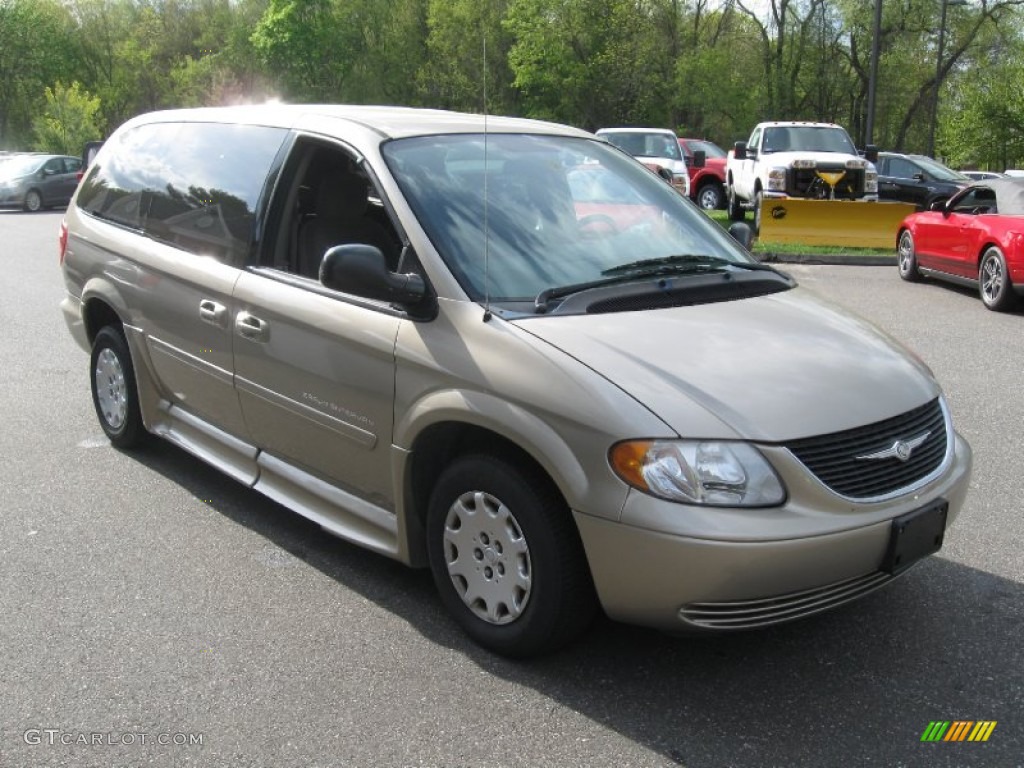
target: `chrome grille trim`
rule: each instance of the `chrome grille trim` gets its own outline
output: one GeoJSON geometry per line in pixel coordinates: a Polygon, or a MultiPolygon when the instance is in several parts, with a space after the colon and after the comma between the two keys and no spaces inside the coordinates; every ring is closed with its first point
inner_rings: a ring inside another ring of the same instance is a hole
{"type": "Polygon", "coordinates": [[[752,629],[791,621],[824,611],[858,598],[885,585],[897,577],[881,571],[875,571],[864,575],[844,580],[825,586],[761,599],[723,602],[702,602],[687,604],[680,609],[679,616],[685,623],[704,629],[752,629]]]}
{"type": "Polygon", "coordinates": [[[951,462],[954,442],[950,417],[944,400],[940,397],[925,405],[895,417],[851,430],[789,442],[785,446],[817,479],[836,494],[851,501],[872,502],[887,500],[916,490],[939,476],[951,462]],[[904,462],[894,457],[882,460],[858,458],[901,440],[907,439],[929,432],[927,439],[914,450],[909,460],[904,462]]]}

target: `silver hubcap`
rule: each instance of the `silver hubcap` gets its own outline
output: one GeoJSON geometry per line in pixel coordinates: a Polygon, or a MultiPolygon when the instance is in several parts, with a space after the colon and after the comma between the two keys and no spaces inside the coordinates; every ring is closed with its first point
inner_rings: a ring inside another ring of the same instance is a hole
{"type": "Polygon", "coordinates": [[[127,396],[125,384],[124,372],[118,357],[111,349],[107,348],[101,351],[97,359],[95,371],[95,378],[97,398],[103,418],[111,429],[119,429],[125,421],[127,410],[127,396]]]}
{"type": "Polygon", "coordinates": [[[911,270],[913,255],[913,247],[912,242],[908,237],[904,236],[900,241],[899,246],[899,265],[902,272],[907,273],[911,270]]]}
{"type": "Polygon", "coordinates": [[[491,624],[501,625],[511,623],[521,615],[529,600],[532,582],[532,569],[529,549],[520,527],[513,514],[500,500],[484,492],[475,491],[462,494],[452,505],[446,517],[443,540],[445,560],[451,580],[462,600],[478,617],[491,624]]]}
{"type": "Polygon", "coordinates": [[[719,195],[715,189],[710,187],[707,187],[700,191],[698,198],[700,206],[704,209],[711,210],[717,208],[719,201],[719,195]]]}
{"type": "Polygon", "coordinates": [[[31,211],[37,211],[41,206],[41,199],[38,193],[34,191],[30,191],[26,198],[26,206],[31,211]]]}
{"type": "Polygon", "coordinates": [[[1000,294],[1004,277],[1000,262],[997,258],[991,257],[983,262],[981,279],[982,283],[982,290],[987,301],[991,302],[997,299],[1000,294]]]}

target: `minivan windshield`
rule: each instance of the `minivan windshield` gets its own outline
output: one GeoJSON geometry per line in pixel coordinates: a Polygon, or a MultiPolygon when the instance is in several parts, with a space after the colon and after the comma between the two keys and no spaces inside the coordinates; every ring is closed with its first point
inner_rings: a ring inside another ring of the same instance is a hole
{"type": "Polygon", "coordinates": [[[539,295],[641,272],[649,265],[682,274],[704,270],[748,269],[758,264],[717,225],[657,175],[602,141],[574,137],[519,134],[468,134],[409,138],[390,141],[381,148],[386,162],[434,246],[473,301],[532,302],[539,295]]]}

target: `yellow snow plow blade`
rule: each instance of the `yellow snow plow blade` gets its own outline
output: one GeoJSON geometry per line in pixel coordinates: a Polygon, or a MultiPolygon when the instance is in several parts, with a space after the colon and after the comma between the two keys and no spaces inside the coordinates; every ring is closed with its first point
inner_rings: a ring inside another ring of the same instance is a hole
{"type": "Polygon", "coordinates": [[[914,204],[891,202],[873,202],[838,200],[787,199],[763,199],[761,211],[759,241],[763,244],[795,244],[873,248],[896,248],[897,229],[904,217],[916,210],[914,204]]]}

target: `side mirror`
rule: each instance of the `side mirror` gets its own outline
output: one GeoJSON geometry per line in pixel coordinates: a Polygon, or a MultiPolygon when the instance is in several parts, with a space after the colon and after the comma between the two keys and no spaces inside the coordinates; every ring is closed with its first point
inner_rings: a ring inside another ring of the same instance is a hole
{"type": "Polygon", "coordinates": [[[734,159],[739,160],[746,159],[747,155],[747,146],[746,142],[739,141],[734,144],[734,159]]]}
{"type": "Polygon", "coordinates": [[[668,168],[663,166],[659,166],[657,170],[657,174],[666,181],[671,184],[673,180],[674,176],[672,170],[668,168]]]}
{"type": "Polygon", "coordinates": [[[942,212],[944,216],[948,216],[950,212],[947,206],[947,201],[939,200],[930,204],[928,210],[936,212],[942,212]]]}
{"type": "Polygon", "coordinates": [[[879,151],[876,145],[866,145],[864,152],[864,156],[866,160],[874,164],[878,163],[878,153],[879,151]]]}
{"type": "Polygon", "coordinates": [[[754,238],[753,230],[749,225],[743,222],[736,222],[728,227],[728,234],[742,246],[747,252],[751,251],[754,238]]]}
{"type": "Polygon", "coordinates": [[[336,246],[327,251],[322,261],[319,274],[320,282],[327,288],[371,299],[406,305],[418,304],[427,297],[426,284],[420,275],[413,273],[402,274],[389,271],[384,256],[379,248],[369,245],[353,244],[336,246]]]}
{"type": "Polygon", "coordinates": [[[699,168],[705,167],[706,163],[706,152],[703,150],[694,151],[691,163],[692,167],[699,168]]]}
{"type": "Polygon", "coordinates": [[[917,181],[926,181],[926,176],[923,172],[919,172],[914,174],[912,178],[917,181]]]}

